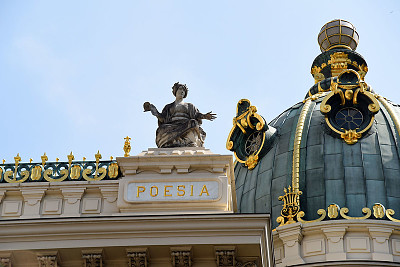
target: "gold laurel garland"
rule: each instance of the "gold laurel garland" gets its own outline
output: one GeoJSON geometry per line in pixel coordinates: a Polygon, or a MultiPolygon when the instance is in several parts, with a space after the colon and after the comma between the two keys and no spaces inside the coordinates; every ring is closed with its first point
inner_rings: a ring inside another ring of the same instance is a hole
{"type": "Polygon", "coordinates": [[[300,150],[301,140],[305,123],[305,120],[312,102],[310,97],[309,99],[307,99],[301,111],[297,124],[295,133],[294,146],[293,152],[292,173],[292,188],[293,188],[295,192],[299,192],[300,167],[300,150]]]}

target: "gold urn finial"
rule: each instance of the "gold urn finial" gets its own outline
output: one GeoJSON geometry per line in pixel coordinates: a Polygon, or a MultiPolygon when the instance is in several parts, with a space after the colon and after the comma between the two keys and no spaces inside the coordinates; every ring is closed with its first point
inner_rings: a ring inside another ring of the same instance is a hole
{"type": "Polygon", "coordinates": [[[44,152],[43,156],[41,156],[42,163],[43,167],[48,159],[47,154],[46,156],[46,152],[44,152]]]}
{"type": "Polygon", "coordinates": [[[20,160],[21,162],[21,157],[19,156],[19,152],[16,157],[14,157],[16,167],[17,165],[18,167],[20,160]]]}
{"type": "Polygon", "coordinates": [[[72,152],[72,150],[69,155],[67,155],[68,160],[69,164],[70,168],[73,160],[74,160],[74,156],[72,152]]]}
{"type": "Polygon", "coordinates": [[[95,155],[96,163],[98,163],[101,158],[102,160],[102,156],[99,152],[99,149],[98,151],[95,155]]]}
{"type": "Polygon", "coordinates": [[[130,156],[129,153],[131,151],[131,147],[130,142],[131,138],[128,136],[123,139],[125,139],[124,148],[123,146],[124,152],[125,152],[124,157],[128,157],[130,156]]]}

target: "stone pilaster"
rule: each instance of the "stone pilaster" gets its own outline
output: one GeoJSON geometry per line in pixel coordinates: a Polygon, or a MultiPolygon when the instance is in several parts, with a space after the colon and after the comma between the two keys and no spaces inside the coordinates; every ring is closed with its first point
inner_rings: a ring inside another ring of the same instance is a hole
{"type": "Polygon", "coordinates": [[[192,265],[192,256],[191,247],[172,247],[170,248],[171,258],[171,262],[173,267],[191,267],[192,265]]]}
{"type": "Polygon", "coordinates": [[[372,254],[372,258],[373,260],[382,261],[393,261],[393,256],[389,248],[389,239],[393,231],[393,229],[380,227],[368,227],[369,232],[372,238],[373,245],[374,251],[372,254]]]}
{"type": "Polygon", "coordinates": [[[345,260],[346,258],[346,254],[344,248],[344,236],[346,232],[347,227],[333,226],[328,226],[330,227],[323,228],[321,229],[325,235],[327,239],[327,246],[326,261],[336,261],[345,260]]]}
{"type": "Polygon", "coordinates": [[[64,205],[64,212],[62,216],[67,217],[76,217],[80,216],[80,204],[82,196],[85,191],[85,188],[67,187],[63,188],[61,188],[62,194],[65,200],[64,205]]]}
{"type": "Polygon", "coordinates": [[[127,252],[127,257],[129,258],[129,262],[128,267],[147,267],[148,265],[148,259],[147,248],[131,248],[126,250],[127,252]]]}
{"type": "Polygon", "coordinates": [[[36,218],[40,217],[40,203],[43,197],[46,190],[45,188],[32,188],[28,187],[26,188],[22,188],[21,191],[25,203],[24,207],[23,216],[20,217],[27,218],[36,218]]]}
{"type": "Polygon", "coordinates": [[[104,267],[103,258],[103,253],[102,249],[98,249],[100,250],[83,250],[82,253],[83,263],[83,267],[104,267]]]}
{"type": "Polygon", "coordinates": [[[305,263],[301,256],[300,245],[303,236],[301,232],[301,223],[295,223],[293,224],[286,225],[276,228],[280,239],[283,241],[284,247],[284,253],[285,257],[282,261],[282,266],[288,266],[297,264],[301,264],[305,263]]]}

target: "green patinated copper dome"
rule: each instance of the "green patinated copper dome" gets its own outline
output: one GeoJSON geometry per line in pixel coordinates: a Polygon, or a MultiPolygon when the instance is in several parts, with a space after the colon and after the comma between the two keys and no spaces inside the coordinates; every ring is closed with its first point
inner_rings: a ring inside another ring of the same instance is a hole
{"type": "MultiPolygon", "coordinates": [[[[399,135],[400,107],[375,93],[364,79],[368,69],[363,57],[351,49],[339,46],[326,49],[313,62],[311,71],[316,83],[309,89],[304,100],[283,111],[279,116],[267,124],[247,99],[239,102],[233,128],[228,137],[227,148],[235,153],[237,163],[235,168],[236,190],[238,209],[239,213],[271,213],[274,228],[293,219],[302,221],[336,219],[347,219],[357,217],[384,220],[398,218],[400,213],[400,158],[399,135]]],[[[337,20],[341,26],[351,27],[341,21],[337,20]]],[[[328,28],[330,22],[323,27],[322,31],[328,28]]]]}

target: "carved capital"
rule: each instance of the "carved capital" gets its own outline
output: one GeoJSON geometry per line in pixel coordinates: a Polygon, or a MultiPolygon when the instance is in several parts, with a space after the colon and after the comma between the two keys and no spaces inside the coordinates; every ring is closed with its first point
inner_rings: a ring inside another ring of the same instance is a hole
{"type": "Polygon", "coordinates": [[[39,265],[39,267],[57,267],[59,266],[57,260],[57,256],[53,255],[49,256],[39,256],[37,257],[39,265]]]}
{"type": "Polygon", "coordinates": [[[0,266],[3,267],[12,267],[11,262],[11,258],[9,257],[0,257],[0,266]]]}
{"type": "Polygon", "coordinates": [[[215,250],[216,262],[218,267],[235,267],[236,265],[236,249],[234,246],[230,246],[228,247],[216,247],[215,250]]]}
{"type": "Polygon", "coordinates": [[[171,262],[173,267],[191,267],[192,265],[191,247],[172,247],[170,248],[171,258],[171,262]]]}
{"type": "Polygon", "coordinates": [[[83,263],[83,267],[104,267],[103,260],[102,250],[83,250],[82,253],[83,263]]]}
{"type": "Polygon", "coordinates": [[[147,248],[133,248],[131,249],[127,249],[127,256],[129,259],[129,267],[147,267],[148,265],[148,261],[147,248]]]}
{"type": "Polygon", "coordinates": [[[36,253],[39,266],[40,267],[58,267],[60,266],[58,262],[58,256],[57,258],[58,252],[55,250],[48,250],[44,251],[40,251],[36,253]]]}

